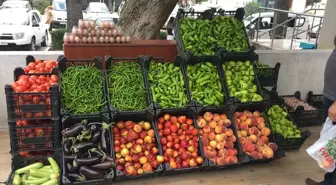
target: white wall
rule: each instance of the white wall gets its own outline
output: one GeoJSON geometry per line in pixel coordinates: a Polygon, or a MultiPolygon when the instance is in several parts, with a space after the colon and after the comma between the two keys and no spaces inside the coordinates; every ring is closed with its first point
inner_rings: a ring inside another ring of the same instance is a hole
{"type": "MultiPolygon", "coordinates": [[[[278,85],[278,91],[280,95],[292,94],[296,91],[299,90],[304,97],[310,90],[316,93],[322,93],[324,69],[327,60],[332,50],[312,50],[290,51],[261,50],[257,51],[261,62],[273,66],[279,61],[281,64],[278,85]]],[[[41,59],[56,59],[62,52],[0,52],[0,103],[0,128],[7,127],[7,112],[4,89],[5,84],[10,84],[13,80],[13,70],[19,66],[25,66],[25,56],[29,54],[41,59]]]]}

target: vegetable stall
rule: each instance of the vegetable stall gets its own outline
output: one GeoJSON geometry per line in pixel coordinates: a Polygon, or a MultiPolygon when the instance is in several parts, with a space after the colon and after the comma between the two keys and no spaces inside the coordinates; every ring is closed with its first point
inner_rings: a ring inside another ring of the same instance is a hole
{"type": "MultiPolygon", "coordinates": [[[[241,19],[222,13],[217,13],[207,17],[200,13],[195,17],[180,12],[178,22],[175,26],[178,41],[185,49],[178,48],[180,55],[173,61],[158,57],[146,56],[119,58],[111,56],[98,57],[81,60],[72,60],[60,55],[58,61],[40,60],[27,55],[27,67],[14,69],[14,83],[5,87],[8,112],[8,120],[11,143],[12,171],[6,184],[22,185],[27,184],[54,185],[59,184],[110,184],[114,181],[121,181],[194,171],[218,170],[233,167],[243,167],[247,164],[272,161],[285,156],[284,150],[299,149],[309,135],[309,131],[302,130],[288,105],[288,99],[280,96],[265,96],[262,90],[266,85],[259,82],[259,76],[265,67],[258,62],[258,58],[249,45],[241,19]],[[207,42],[214,39],[218,42],[207,42]]],[[[123,35],[113,24],[101,23],[96,26],[93,22],[81,21],[79,28],[74,28],[74,32],[65,36],[66,41],[78,44],[86,44],[90,41],[95,42],[119,42],[110,44],[120,45],[133,41],[126,37],[118,38],[123,35]]],[[[269,78],[277,79],[279,67],[274,72],[268,73],[269,78]]],[[[275,89],[277,80],[271,84],[275,89]]]]}

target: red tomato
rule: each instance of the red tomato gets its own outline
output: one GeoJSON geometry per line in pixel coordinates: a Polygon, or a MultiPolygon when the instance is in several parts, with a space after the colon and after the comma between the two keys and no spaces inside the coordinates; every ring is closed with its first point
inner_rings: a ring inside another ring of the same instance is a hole
{"type": "Polygon", "coordinates": [[[38,59],[36,59],[35,62],[37,64],[42,63],[42,61],[38,59]]]}
{"type": "Polygon", "coordinates": [[[22,126],[23,126],[22,120],[20,120],[16,122],[17,126],[21,127],[22,126]]]}
{"type": "Polygon", "coordinates": [[[37,84],[36,83],[36,79],[32,78],[29,78],[28,81],[30,84],[31,85],[37,84]]]}
{"type": "Polygon", "coordinates": [[[54,66],[53,65],[50,61],[49,63],[46,63],[45,68],[46,69],[48,69],[48,72],[52,70],[54,66]]]}
{"type": "Polygon", "coordinates": [[[35,69],[36,64],[34,62],[30,62],[27,67],[30,67],[31,69],[35,69]]]}
{"type": "Polygon", "coordinates": [[[38,118],[43,117],[43,113],[42,112],[38,112],[36,113],[35,113],[34,117],[38,118]]]}
{"type": "Polygon", "coordinates": [[[33,102],[34,104],[38,104],[40,102],[40,98],[38,96],[34,96],[33,98],[33,102]]]}
{"type": "Polygon", "coordinates": [[[43,136],[44,134],[43,129],[39,127],[40,128],[35,128],[35,135],[38,136],[43,136]]]}
{"type": "Polygon", "coordinates": [[[52,82],[56,82],[57,84],[58,80],[58,77],[55,75],[51,75],[50,79],[51,79],[52,82]]]}
{"type": "Polygon", "coordinates": [[[25,92],[26,91],[26,87],[24,86],[17,86],[16,91],[17,92],[25,92]]]}
{"type": "Polygon", "coordinates": [[[29,125],[27,121],[26,120],[22,120],[22,125],[24,126],[28,126],[29,125]]]}
{"type": "Polygon", "coordinates": [[[29,152],[19,152],[20,155],[25,158],[26,156],[27,158],[28,153],[29,152]]]}
{"type": "Polygon", "coordinates": [[[40,81],[45,81],[46,79],[47,78],[43,75],[39,76],[39,78],[40,81]]]}

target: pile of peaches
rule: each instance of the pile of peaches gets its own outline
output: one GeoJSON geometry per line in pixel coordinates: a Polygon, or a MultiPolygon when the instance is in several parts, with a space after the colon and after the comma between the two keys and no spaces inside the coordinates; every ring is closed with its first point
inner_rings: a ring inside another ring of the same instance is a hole
{"type": "Polygon", "coordinates": [[[169,165],[170,168],[174,169],[194,167],[200,166],[204,163],[204,159],[199,155],[198,146],[199,148],[198,137],[199,133],[197,129],[194,124],[193,119],[185,117],[184,115],[180,116],[174,116],[169,114],[165,114],[158,119],[157,127],[163,152],[164,162],[169,165]]]}
{"type": "Polygon", "coordinates": [[[242,151],[246,154],[250,155],[254,159],[269,159],[274,157],[274,153],[277,149],[277,145],[275,143],[268,141],[271,134],[271,130],[265,125],[265,119],[261,115],[259,111],[254,111],[253,113],[247,110],[242,111],[244,112],[235,112],[234,117],[236,125],[238,138],[242,147],[242,151]]]}
{"type": "Polygon", "coordinates": [[[197,124],[200,129],[200,133],[201,141],[203,146],[202,148],[205,157],[214,163],[220,166],[234,164],[238,163],[237,151],[234,147],[234,143],[236,142],[236,137],[231,127],[231,121],[228,119],[226,114],[218,114],[209,112],[205,112],[203,116],[198,116],[197,124]]]}
{"type": "Polygon", "coordinates": [[[149,122],[142,121],[137,123],[132,121],[118,121],[113,128],[115,160],[117,170],[122,172],[127,175],[140,175],[144,173],[149,173],[155,171],[158,167],[164,160],[163,156],[159,155],[159,149],[157,146],[157,142],[155,138],[155,133],[149,122]]]}

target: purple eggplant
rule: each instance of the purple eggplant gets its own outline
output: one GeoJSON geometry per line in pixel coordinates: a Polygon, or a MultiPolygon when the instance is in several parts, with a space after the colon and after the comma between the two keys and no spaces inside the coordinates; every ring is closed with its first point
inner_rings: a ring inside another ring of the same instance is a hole
{"type": "Polygon", "coordinates": [[[91,141],[95,143],[98,143],[100,141],[101,137],[101,132],[102,131],[98,130],[93,134],[91,141]]]}
{"type": "Polygon", "coordinates": [[[102,125],[101,140],[101,144],[100,142],[103,151],[107,153],[109,151],[108,147],[110,143],[109,142],[109,138],[110,138],[109,136],[110,132],[109,134],[110,125],[106,123],[103,123],[102,125]]]}
{"type": "Polygon", "coordinates": [[[92,148],[96,148],[98,147],[97,144],[93,143],[94,142],[85,141],[83,142],[81,142],[73,146],[73,151],[76,153],[81,153],[86,152],[90,149],[92,148]]]}
{"type": "Polygon", "coordinates": [[[73,165],[74,167],[86,165],[94,165],[102,162],[102,157],[91,157],[89,158],[76,158],[73,163],[73,165]]]}
{"type": "Polygon", "coordinates": [[[61,135],[62,133],[62,137],[63,136],[67,138],[71,137],[75,137],[83,131],[84,131],[88,129],[86,125],[81,124],[77,124],[73,126],[62,131],[61,135]]]}
{"type": "Polygon", "coordinates": [[[63,151],[65,155],[67,155],[71,154],[71,150],[73,143],[74,140],[70,138],[66,140],[65,141],[63,147],[63,151]]]}
{"type": "Polygon", "coordinates": [[[87,180],[104,179],[105,175],[105,173],[103,171],[97,170],[87,166],[81,166],[79,170],[80,174],[82,174],[87,180]]]}
{"type": "Polygon", "coordinates": [[[85,176],[79,174],[73,173],[66,173],[66,175],[65,175],[70,181],[75,182],[81,182],[86,181],[86,180],[85,176]]]}
{"type": "Polygon", "coordinates": [[[65,162],[71,162],[72,163],[76,157],[76,155],[74,154],[72,155],[64,155],[65,162]]]}
{"type": "Polygon", "coordinates": [[[74,167],[70,162],[67,162],[66,165],[67,171],[71,172],[72,173],[78,171],[79,167],[78,166],[74,167]]]}
{"type": "Polygon", "coordinates": [[[113,168],[115,165],[116,164],[112,161],[105,161],[103,162],[92,166],[92,168],[103,170],[105,170],[113,168]]]}

